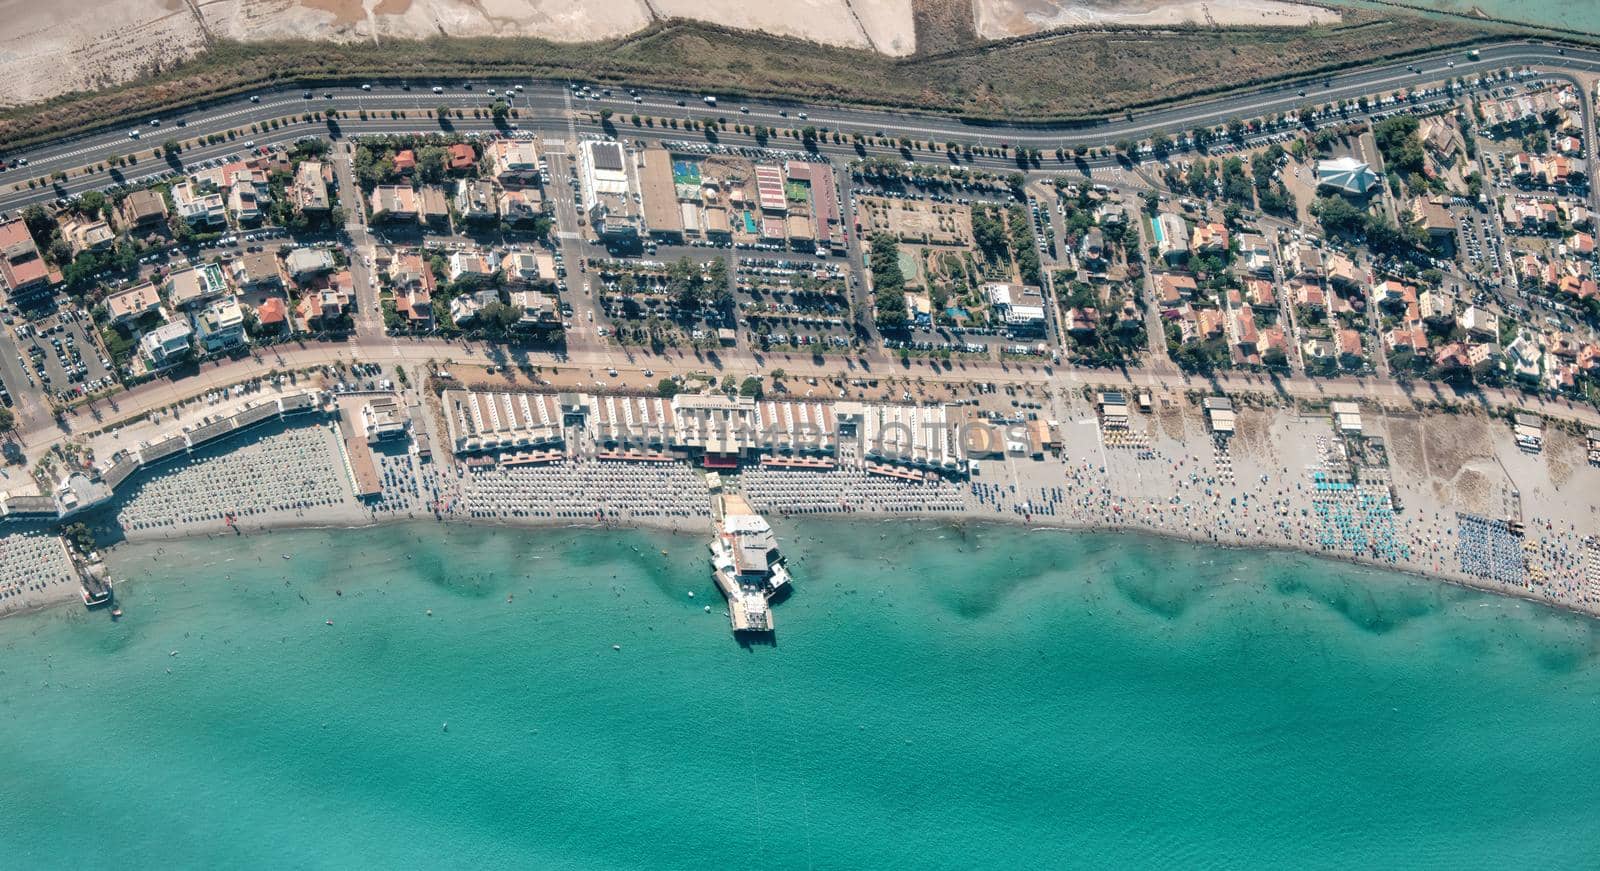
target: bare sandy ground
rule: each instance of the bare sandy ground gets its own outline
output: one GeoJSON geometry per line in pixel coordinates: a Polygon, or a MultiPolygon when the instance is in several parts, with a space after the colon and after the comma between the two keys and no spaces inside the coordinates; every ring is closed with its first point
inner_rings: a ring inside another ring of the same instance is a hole
{"type": "Polygon", "coordinates": [[[36,101],[74,90],[99,88],[155,70],[157,64],[169,65],[192,56],[205,46],[204,32],[183,0],[63,0],[50,4],[19,0],[0,0],[0,81],[0,105],[12,105],[36,101]]]}
{"type": "Polygon", "coordinates": [[[1217,26],[1298,26],[1339,21],[1339,13],[1330,9],[1279,0],[974,0],[976,30],[983,38],[996,39],[1026,35],[1063,27],[1112,24],[1128,25],[1207,24],[1217,26]]]}
{"type": "Polygon", "coordinates": [[[50,4],[0,0],[0,75],[8,84],[0,92],[0,105],[22,104],[77,90],[107,86],[186,59],[201,51],[209,38],[242,41],[305,39],[338,41],[432,38],[436,36],[528,36],[575,42],[614,39],[642,29],[657,19],[679,17],[901,56],[915,51],[912,0],[788,0],[782,3],[752,3],[745,0],[114,0],[61,0],[50,4]]]}
{"type": "Polygon", "coordinates": [[[615,38],[645,27],[651,19],[643,0],[589,0],[580,3],[569,0],[364,0],[213,0],[201,3],[201,12],[215,36],[242,41],[294,38],[344,40],[383,38],[409,39],[436,36],[536,36],[559,40],[582,41],[615,38]]]}
{"type": "Polygon", "coordinates": [[[902,55],[912,53],[914,46],[910,0],[787,0],[781,3],[751,3],[740,0],[652,0],[651,6],[663,16],[701,19],[744,29],[757,30],[829,44],[876,50],[887,54],[902,55]]]}

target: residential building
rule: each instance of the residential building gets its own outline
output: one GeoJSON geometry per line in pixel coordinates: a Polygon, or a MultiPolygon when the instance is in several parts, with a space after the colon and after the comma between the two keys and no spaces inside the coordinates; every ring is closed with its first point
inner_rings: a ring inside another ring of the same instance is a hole
{"type": "Polygon", "coordinates": [[[1341,252],[1332,252],[1326,255],[1324,266],[1324,275],[1336,289],[1347,292],[1359,291],[1369,283],[1369,274],[1357,266],[1351,257],[1341,252]]]}
{"type": "Polygon", "coordinates": [[[541,177],[539,152],[533,140],[511,139],[498,139],[489,144],[486,151],[490,172],[502,186],[533,185],[539,183],[541,177]]]}
{"type": "Polygon", "coordinates": [[[332,252],[324,248],[300,247],[289,252],[285,259],[285,270],[298,283],[303,283],[312,278],[332,271],[337,264],[332,252]]]}
{"type": "Polygon", "coordinates": [[[194,315],[195,332],[206,352],[215,353],[242,343],[245,338],[243,310],[237,299],[230,297],[213,301],[194,315]]]}
{"type": "Polygon", "coordinates": [[[1389,310],[1405,310],[1410,306],[1418,303],[1418,296],[1415,288],[1402,282],[1392,279],[1386,279],[1373,286],[1373,295],[1378,304],[1389,310]]]}
{"type": "Polygon", "coordinates": [[[1474,372],[1481,372],[1498,365],[1501,359],[1502,355],[1497,344],[1489,343],[1470,345],[1468,349],[1468,360],[1474,372]]]}
{"type": "Polygon", "coordinates": [[[214,263],[206,263],[198,266],[190,266],[171,273],[168,277],[165,288],[168,299],[175,308],[186,310],[200,306],[228,292],[228,288],[221,267],[214,263]]]}
{"type": "Polygon", "coordinates": [[[1321,280],[1325,275],[1321,253],[1317,248],[1302,241],[1297,240],[1288,244],[1284,251],[1284,267],[1286,275],[1290,278],[1297,278],[1305,280],[1321,280]]]}
{"type": "Polygon", "coordinates": [[[431,279],[431,273],[428,273],[430,279],[429,286],[413,285],[394,288],[394,303],[397,314],[413,329],[425,329],[432,326],[433,318],[433,309],[431,279]]]}
{"type": "Polygon", "coordinates": [[[460,172],[471,169],[477,163],[477,156],[472,144],[464,143],[453,143],[446,148],[446,165],[448,170],[452,172],[460,172]]]}
{"type": "Polygon", "coordinates": [[[146,315],[160,311],[161,299],[158,291],[154,284],[147,282],[110,295],[105,300],[108,321],[113,324],[131,323],[138,320],[146,315]]]}
{"type": "Polygon", "coordinates": [[[532,290],[519,290],[511,292],[508,296],[510,306],[519,313],[519,326],[530,327],[555,324],[558,320],[554,297],[540,291],[532,290]]]}
{"type": "Polygon", "coordinates": [[[0,282],[12,303],[27,303],[47,292],[52,284],[60,279],[45,262],[24,222],[20,218],[0,223],[0,282]]]}
{"type": "Polygon", "coordinates": [[[542,196],[537,188],[523,188],[525,189],[505,190],[500,193],[499,208],[501,219],[509,225],[517,226],[532,225],[545,215],[545,204],[542,196]]]}
{"type": "Polygon", "coordinates": [[[1076,339],[1086,339],[1092,337],[1098,328],[1100,317],[1098,310],[1093,307],[1072,307],[1066,313],[1064,319],[1064,326],[1068,334],[1072,335],[1076,339]]]}
{"type": "Polygon", "coordinates": [[[1084,234],[1079,246],[1079,255],[1086,265],[1094,265],[1102,263],[1104,259],[1105,249],[1104,233],[1098,228],[1091,228],[1084,234]]]}
{"type": "Polygon", "coordinates": [[[75,218],[66,222],[60,226],[62,237],[74,256],[89,251],[110,248],[115,242],[116,234],[105,220],[75,218]]]}
{"type": "Polygon", "coordinates": [[[1259,352],[1260,334],[1256,326],[1252,308],[1246,304],[1233,311],[1232,318],[1232,332],[1234,343],[1242,356],[1254,362],[1259,352]]]}
{"type": "Polygon", "coordinates": [[[501,260],[501,269],[508,283],[524,285],[549,285],[554,283],[556,278],[553,257],[546,253],[537,253],[525,251],[512,251],[501,260]]]}
{"type": "Polygon", "coordinates": [[[1505,362],[1512,375],[1520,381],[1535,383],[1541,380],[1543,373],[1542,363],[1545,355],[1532,335],[1521,331],[1505,349],[1505,362]]]}
{"type": "Polygon", "coordinates": [[[411,222],[418,220],[419,210],[418,195],[410,185],[379,185],[374,188],[370,197],[370,209],[373,222],[411,222]]]}
{"type": "Polygon", "coordinates": [[[1433,358],[1434,372],[1440,376],[1448,379],[1458,377],[1472,368],[1470,346],[1462,342],[1454,342],[1443,345],[1434,351],[1433,358]]]}
{"type": "Polygon", "coordinates": [[[1224,224],[1217,222],[1209,222],[1197,224],[1191,237],[1190,246],[1193,251],[1210,254],[1228,251],[1229,243],[1229,232],[1224,224]]]}
{"type": "Polygon", "coordinates": [[[1353,329],[1341,329],[1336,331],[1334,339],[1340,365],[1348,369],[1357,369],[1364,366],[1363,346],[1360,333],[1353,329]]]}
{"type": "Polygon", "coordinates": [[[418,252],[412,251],[398,255],[389,266],[388,271],[391,285],[398,287],[425,286],[432,290],[435,286],[435,279],[429,260],[418,252]]]}
{"type": "Polygon", "coordinates": [[[474,277],[482,279],[487,279],[493,275],[494,270],[487,262],[481,253],[475,251],[457,251],[451,254],[448,263],[447,275],[450,281],[454,282],[464,277],[474,277]]]}
{"type": "Polygon", "coordinates": [[[461,293],[450,300],[449,309],[452,320],[456,325],[461,326],[476,320],[484,307],[490,303],[499,301],[499,292],[494,289],[484,289],[469,293],[461,293]]]}
{"type": "Polygon", "coordinates": [[[270,290],[284,286],[277,256],[269,251],[245,252],[228,264],[229,275],[235,287],[242,293],[270,290]]]}
{"type": "Polygon", "coordinates": [[[264,300],[254,308],[258,326],[264,332],[284,329],[288,323],[288,310],[286,301],[281,296],[273,296],[264,300]]]}
{"type": "Polygon", "coordinates": [[[1408,351],[1416,353],[1426,353],[1429,346],[1425,330],[1419,322],[1392,328],[1384,336],[1384,342],[1387,348],[1393,351],[1408,351]]]}
{"type": "Polygon", "coordinates": [[[420,194],[420,220],[425,224],[436,229],[448,230],[450,221],[449,203],[445,190],[437,185],[423,185],[420,194]]]}
{"type": "Polygon", "coordinates": [[[229,189],[227,200],[227,210],[238,224],[252,224],[259,221],[262,216],[261,206],[267,195],[266,184],[258,184],[253,181],[240,178],[229,189]]]}
{"type": "Polygon", "coordinates": [[[1476,338],[1494,340],[1498,339],[1500,332],[1500,321],[1499,316],[1476,306],[1470,306],[1461,315],[1459,322],[1463,329],[1476,338]]]}
{"type": "Polygon", "coordinates": [[[1239,253],[1244,269],[1251,274],[1266,277],[1272,276],[1274,272],[1274,261],[1271,247],[1266,237],[1253,233],[1244,233],[1239,236],[1239,253]]]}
{"type": "Polygon", "coordinates": [[[1419,313],[1424,321],[1441,328],[1450,326],[1455,323],[1454,307],[1455,301],[1450,295],[1438,290],[1426,290],[1419,295],[1418,304],[1419,313]]]}
{"type": "Polygon", "coordinates": [[[1263,279],[1248,279],[1244,282],[1245,290],[1245,296],[1252,305],[1257,307],[1271,309],[1277,307],[1277,299],[1275,289],[1271,281],[1263,279]]]}
{"type": "Polygon", "coordinates": [[[227,221],[227,208],[222,194],[215,192],[204,192],[196,182],[186,181],[173,186],[171,193],[178,216],[192,226],[217,227],[225,225],[227,221]]]}
{"type": "Polygon", "coordinates": [[[290,195],[296,209],[302,213],[311,214],[327,213],[332,206],[327,181],[326,164],[317,160],[305,160],[296,169],[293,186],[290,195]]]}
{"type": "Polygon", "coordinates": [[[1185,260],[1189,254],[1189,229],[1183,218],[1175,213],[1164,212],[1159,214],[1152,223],[1152,229],[1155,239],[1158,255],[1170,262],[1185,260]]]}
{"type": "Polygon", "coordinates": [[[492,220],[498,216],[498,197],[494,182],[484,179],[458,179],[456,185],[455,201],[457,213],[464,219],[470,221],[492,220]]]}
{"type": "Polygon", "coordinates": [[[118,217],[123,227],[130,231],[146,229],[164,224],[169,213],[165,198],[158,190],[143,189],[131,192],[123,200],[118,209],[118,217]]]}
{"type": "Polygon", "coordinates": [[[1189,275],[1169,273],[1155,273],[1153,276],[1156,298],[1164,309],[1171,310],[1181,305],[1183,301],[1194,297],[1198,289],[1195,279],[1189,275]]]}
{"type": "Polygon", "coordinates": [[[190,349],[191,328],[182,319],[164,324],[144,334],[139,340],[139,350],[150,369],[164,369],[179,362],[186,357],[190,349]]]}
{"type": "Polygon", "coordinates": [[[354,280],[349,270],[345,269],[332,274],[314,278],[301,293],[296,313],[301,321],[313,329],[319,330],[331,328],[350,311],[354,297],[354,280]]]}

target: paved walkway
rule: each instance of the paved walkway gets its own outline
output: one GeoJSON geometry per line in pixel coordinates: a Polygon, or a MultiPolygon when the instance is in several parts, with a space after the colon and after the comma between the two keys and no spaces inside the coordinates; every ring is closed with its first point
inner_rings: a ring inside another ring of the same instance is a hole
{"type": "Polygon", "coordinates": [[[636,348],[576,348],[564,362],[545,352],[525,351],[489,344],[424,339],[399,341],[376,337],[336,344],[290,344],[269,349],[253,358],[204,364],[198,374],[178,381],[157,380],[76,410],[55,423],[44,423],[22,433],[30,457],[78,432],[86,432],[278,370],[303,369],[344,362],[416,365],[430,361],[503,366],[527,365],[588,373],[589,379],[610,383],[606,370],[614,367],[629,386],[642,386],[676,373],[711,372],[743,375],[783,368],[791,381],[808,378],[887,379],[934,384],[981,382],[1054,386],[1069,390],[1084,386],[1274,394],[1289,399],[1362,398],[1398,407],[1418,402],[1455,402],[1499,409],[1520,409],[1600,427],[1600,411],[1564,400],[1546,400],[1503,389],[1458,393],[1439,383],[1422,382],[1406,385],[1374,378],[1311,379],[1301,376],[1282,378],[1225,372],[1208,377],[1157,373],[1148,369],[1108,370],[996,362],[966,362],[944,365],[914,359],[909,366],[883,355],[867,358],[826,357],[820,365],[807,355],[756,354],[740,351],[701,354],[671,350],[660,356],[636,348]],[[649,379],[641,374],[646,368],[655,372],[649,379]]]}

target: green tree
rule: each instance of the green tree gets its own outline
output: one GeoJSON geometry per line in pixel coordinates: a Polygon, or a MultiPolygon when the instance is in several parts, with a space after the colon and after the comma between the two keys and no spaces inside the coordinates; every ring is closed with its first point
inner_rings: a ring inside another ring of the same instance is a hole
{"type": "Polygon", "coordinates": [[[416,170],[422,181],[430,183],[438,183],[445,177],[448,157],[445,147],[437,145],[427,145],[418,150],[416,154],[416,170]]]}
{"type": "Polygon", "coordinates": [[[904,294],[904,278],[898,264],[898,246],[894,237],[886,234],[878,234],[872,238],[869,256],[869,268],[873,277],[873,288],[876,298],[876,315],[879,325],[888,328],[903,327],[907,320],[907,310],[904,294]]]}

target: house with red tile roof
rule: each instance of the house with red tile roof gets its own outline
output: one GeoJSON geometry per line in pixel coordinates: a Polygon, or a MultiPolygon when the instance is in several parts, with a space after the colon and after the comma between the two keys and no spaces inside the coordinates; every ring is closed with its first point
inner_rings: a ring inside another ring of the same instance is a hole
{"type": "Polygon", "coordinates": [[[446,150],[447,154],[448,168],[452,171],[460,171],[473,167],[477,160],[476,153],[471,144],[463,143],[457,143],[449,146],[446,150]]]}
{"type": "Polygon", "coordinates": [[[258,324],[263,327],[276,329],[280,329],[287,324],[288,311],[286,301],[280,297],[274,296],[266,299],[255,309],[258,324]]]}
{"type": "Polygon", "coordinates": [[[1364,365],[1363,348],[1360,335],[1355,329],[1339,329],[1335,335],[1335,347],[1338,354],[1340,364],[1346,368],[1356,369],[1364,365]]]}

